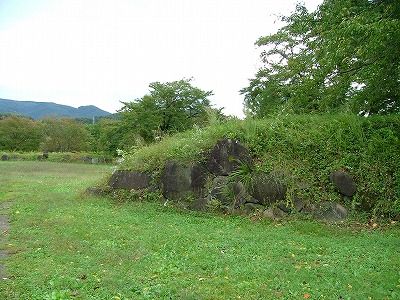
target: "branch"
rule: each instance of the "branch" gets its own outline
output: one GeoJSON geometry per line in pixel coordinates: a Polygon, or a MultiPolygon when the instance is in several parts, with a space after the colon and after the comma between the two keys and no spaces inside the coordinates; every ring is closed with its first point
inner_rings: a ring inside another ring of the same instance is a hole
{"type": "Polygon", "coordinates": [[[369,66],[373,64],[383,57],[381,56],[379,57],[378,57],[372,61],[371,62],[367,62],[359,66],[354,67],[347,70],[341,71],[338,72],[338,75],[343,75],[347,73],[351,73],[354,72],[354,73],[365,67],[369,66]]]}

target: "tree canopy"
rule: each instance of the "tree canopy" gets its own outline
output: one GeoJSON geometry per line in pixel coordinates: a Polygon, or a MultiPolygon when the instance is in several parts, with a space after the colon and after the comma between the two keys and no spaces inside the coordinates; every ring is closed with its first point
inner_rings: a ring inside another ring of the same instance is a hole
{"type": "Polygon", "coordinates": [[[189,129],[195,124],[199,124],[203,122],[207,119],[207,110],[210,106],[210,102],[207,98],[214,93],[211,91],[204,91],[191,85],[191,79],[184,79],[182,80],[164,83],[154,82],[149,85],[150,93],[132,102],[123,102],[124,106],[121,110],[121,117],[126,127],[131,128],[131,131],[137,132],[146,142],[153,141],[157,135],[179,132],[189,129]]]}
{"type": "Polygon", "coordinates": [[[0,150],[27,151],[33,151],[38,149],[41,141],[40,132],[40,124],[37,122],[27,117],[22,117],[11,115],[0,119],[0,150]]]}
{"type": "Polygon", "coordinates": [[[41,127],[42,138],[41,147],[43,151],[56,152],[81,151],[85,151],[89,149],[92,138],[89,132],[82,124],[78,123],[75,119],[67,118],[46,117],[41,122],[41,127]]]}
{"type": "Polygon", "coordinates": [[[255,45],[264,48],[261,57],[263,65],[250,81],[248,86],[240,91],[245,97],[244,104],[248,113],[261,117],[284,110],[290,110],[295,113],[320,112],[339,112],[343,111],[366,115],[395,113],[400,111],[400,17],[400,2],[393,0],[326,0],[313,12],[308,12],[304,6],[299,4],[290,16],[281,18],[286,24],[277,33],[259,38],[255,45]]]}

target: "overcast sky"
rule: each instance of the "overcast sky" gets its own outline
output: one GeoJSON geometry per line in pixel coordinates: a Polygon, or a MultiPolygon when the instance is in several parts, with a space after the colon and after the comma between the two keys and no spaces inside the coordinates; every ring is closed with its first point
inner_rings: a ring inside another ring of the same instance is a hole
{"type": "MultiPolygon", "coordinates": [[[[194,77],[193,85],[206,91],[213,90],[215,95],[210,98],[214,107],[225,107],[224,114],[243,116],[243,97],[238,93],[255,74],[261,50],[255,47],[254,42],[260,37],[274,32],[283,24],[275,23],[278,14],[287,15],[295,9],[295,0],[104,0],[0,0],[0,98],[16,100],[52,102],[74,106],[95,105],[109,112],[114,112],[122,107],[120,101],[132,101],[145,95],[151,82],[166,82],[194,77]]],[[[323,0],[304,0],[309,10],[314,10],[323,0]]]]}

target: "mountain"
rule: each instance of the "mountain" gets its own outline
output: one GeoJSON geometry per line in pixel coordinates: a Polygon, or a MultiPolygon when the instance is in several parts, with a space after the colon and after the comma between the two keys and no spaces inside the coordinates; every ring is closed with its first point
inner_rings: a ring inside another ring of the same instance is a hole
{"type": "Polygon", "coordinates": [[[68,117],[73,118],[89,118],[107,116],[112,114],[105,111],[95,106],[91,105],[87,106],[83,106],[76,108],[70,106],[58,104],[50,102],[19,101],[4,99],[0,99],[0,114],[4,113],[8,113],[20,115],[28,116],[34,119],[39,119],[46,116],[68,117]]]}

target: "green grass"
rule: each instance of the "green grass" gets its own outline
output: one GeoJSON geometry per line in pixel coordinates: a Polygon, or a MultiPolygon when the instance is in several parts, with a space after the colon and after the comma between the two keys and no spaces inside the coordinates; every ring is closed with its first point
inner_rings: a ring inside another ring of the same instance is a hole
{"type": "Polygon", "coordinates": [[[7,155],[13,161],[37,161],[39,156],[44,161],[57,162],[80,163],[89,163],[83,160],[84,157],[96,158],[99,159],[99,164],[105,164],[104,160],[107,159],[110,163],[114,157],[112,157],[103,153],[77,152],[52,152],[48,153],[49,157],[46,159],[42,158],[43,156],[43,152],[20,152],[0,151],[0,156],[7,155]]]}
{"type": "Polygon", "coordinates": [[[181,211],[155,203],[136,202],[132,203],[114,203],[109,199],[84,195],[85,188],[99,181],[105,173],[111,172],[110,167],[78,164],[61,164],[49,162],[0,162],[0,201],[11,201],[10,215],[11,227],[7,249],[14,254],[5,261],[12,278],[0,282],[0,299],[306,299],[378,299],[400,299],[400,230],[396,224],[374,231],[361,227],[339,227],[320,224],[312,221],[256,222],[242,218],[181,211]]]}

